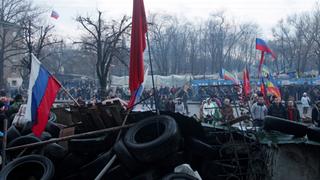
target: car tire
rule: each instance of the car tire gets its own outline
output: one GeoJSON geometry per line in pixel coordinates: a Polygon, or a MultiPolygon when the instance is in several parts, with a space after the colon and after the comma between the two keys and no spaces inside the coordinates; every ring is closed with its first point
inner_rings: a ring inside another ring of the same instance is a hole
{"type": "Polygon", "coordinates": [[[79,169],[79,172],[81,172],[80,176],[81,174],[82,179],[94,179],[101,171],[109,161],[112,157],[113,153],[111,150],[107,152],[102,154],[92,161],[83,166],[79,169]]]}
{"type": "Polygon", "coordinates": [[[97,155],[97,154],[105,152],[107,150],[105,144],[105,136],[102,136],[94,138],[89,138],[73,139],[69,141],[68,146],[69,151],[73,153],[80,154],[93,154],[97,155]]]}
{"type": "Polygon", "coordinates": [[[9,143],[13,140],[21,136],[21,134],[18,130],[13,124],[7,131],[7,142],[9,143]]]}
{"type": "Polygon", "coordinates": [[[60,136],[60,130],[61,130],[56,123],[49,121],[48,122],[46,126],[45,131],[49,132],[52,136],[52,137],[57,138],[60,136]]]}
{"type": "Polygon", "coordinates": [[[172,117],[164,115],[155,116],[149,117],[139,122],[128,130],[124,137],[124,142],[129,151],[140,161],[144,163],[149,163],[157,161],[162,159],[178,151],[179,148],[180,138],[178,127],[175,121],[172,117]],[[157,134],[157,128],[159,128],[159,132],[157,134]]]}
{"type": "Polygon", "coordinates": [[[21,179],[33,179],[50,180],[53,178],[54,174],[54,166],[51,161],[47,158],[43,156],[37,155],[30,155],[19,158],[18,158],[11,162],[7,164],[4,168],[0,173],[0,179],[4,180],[21,179]]]}
{"type": "Polygon", "coordinates": [[[142,169],[142,164],[138,162],[136,158],[130,153],[122,140],[120,140],[114,145],[113,150],[115,153],[117,157],[121,163],[123,167],[126,167],[129,171],[134,173],[142,169]]]}
{"type": "MultiPolygon", "coordinates": [[[[44,141],[48,140],[52,138],[52,135],[50,133],[43,131],[45,132],[42,132],[41,136],[38,138],[43,141],[44,141]]],[[[31,133],[29,134],[27,135],[29,136],[36,136],[32,133],[31,133]]]]}
{"type": "MultiPolygon", "coordinates": [[[[42,141],[38,138],[33,136],[28,136],[22,136],[15,139],[9,143],[8,144],[8,148],[22,145],[39,142],[42,141]]],[[[19,149],[21,150],[16,150],[8,151],[7,155],[7,159],[10,160],[14,159],[23,149],[19,149]]],[[[26,154],[32,154],[36,153],[37,154],[42,153],[41,150],[41,148],[37,147],[31,147],[33,148],[29,148],[23,153],[26,154]]]]}
{"type": "Polygon", "coordinates": [[[56,162],[61,160],[67,155],[68,151],[63,147],[55,143],[50,144],[46,145],[43,149],[43,155],[50,159],[52,162],[56,162]]]}

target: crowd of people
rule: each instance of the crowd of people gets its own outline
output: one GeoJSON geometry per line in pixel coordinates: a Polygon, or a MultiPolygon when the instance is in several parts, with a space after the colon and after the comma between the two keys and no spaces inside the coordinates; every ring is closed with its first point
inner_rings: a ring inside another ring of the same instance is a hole
{"type": "Polygon", "coordinates": [[[190,113],[187,102],[192,95],[192,91],[191,90],[188,86],[178,87],[172,86],[171,88],[166,86],[160,86],[160,88],[156,88],[156,92],[151,88],[152,89],[145,89],[142,95],[142,100],[145,100],[141,103],[146,107],[149,107],[150,109],[154,109],[156,105],[155,106],[155,102],[156,102],[158,106],[157,109],[161,110],[159,111],[164,111],[179,112],[179,113],[188,115],[190,113]],[[154,92],[158,93],[157,94],[157,96],[154,96],[154,92]],[[157,99],[153,98],[157,97],[157,99]]]}
{"type": "Polygon", "coordinates": [[[4,119],[8,119],[8,125],[7,125],[9,128],[14,118],[15,114],[19,111],[20,107],[24,102],[25,104],[25,100],[21,94],[16,94],[12,99],[4,90],[0,91],[0,132],[2,133],[4,123],[3,122],[4,119]]]}
{"type": "MultiPolygon", "coordinates": [[[[91,99],[98,94],[98,90],[95,82],[94,81],[84,80],[78,81],[72,80],[68,80],[70,81],[63,81],[61,82],[64,88],[69,92],[71,96],[85,100],[89,100],[91,99]]],[[[57,99],[60,100],[69,100],[70,98],[70,96],[64,91],[60,91],[57,96],[57,99]]]]}
{"type": "MultiPolygon", "coordinates": [[[[169,111],[176,112],[187,115],[191,113],[187,102],[195,97],[200,99],[200,105],[199,118],[205,122],[209,123],[220,122],[227,122],[235,119],[235,108],[240,106],[242,100],[236,87],[232,86],[204,86],[199,88],[196,93],[188,84],[181,87],[175,87],[161,86],[156,88],[156,91],[152,88],[144,90],[140,99],[142,106],[147,110],[155,109],[157,104],[157,108],[161,111],[169,111]],[[158,95],[155,96],[155,91],[158,95]]],[[[309,119],[317,125],[320,124],[320,89],[315,86],[282,86],[280,89],[282,97],[278,97],[272,96],[264,97],[263,94],[256,89],[253,90],[251,98],[248,101],[248,109],[253,121],[253,126],[262,126],[266,115],[288,119],[293,121],[302,122],[309,119]],[[297,101],[301,104],[298,109],[297,101]]],[[[84,105],[93,102],[103,101],[99,96],[99,92],[95,81],[79,80],[77,81],[66,81],[62,83],[65,88],[71,95],[77,99],[79,103],[84,105]]],[[[107,89],[107,99],[112,98],[119,98],[128,101],[130,98],[130,90],[126,87],[115,87],[107,89]]],[[[6,112],[16,112],[17,106],[16,102],[23,102],[22,96],[18,93],[15,98],[3,98],[6,96],[1,96],[0,102],[0,106],[8,110],[10,106],[15,110],[6,112]]],[[[56,98],[59,100],[70,100],[69,95],[64,91],[60,91],[56,98]]]]}
{"type": "MultiPolygon", "coordinates": [[[[247,102],[248,108],[248,114],[251,115],[253,121],[252,125],[256,127],[262,127],[264,123],[265,118],[267,115],[290,120],[290,121],[301,122],[311,122],[317,126],[320,126],[320,96],[314,99],[308,96],[308,92],[303,92],[300,100],[299,98],[299,105],[302,108],[298,108],[297,101],[293,96],[290,96],[285,100],[278,96],[273,95],[266,97],[261,92],[257,92],[252,95],[251,99],[247,102]]],[[[239,101],[231,105],[229,98],[220,99],[220,98],[214,95],[202,101],[200,108],[200,118],[203,122],[211,124],[216,123],[222,123],[230,121],[235,119],[234,109],[240,106],[239,101]]]]}

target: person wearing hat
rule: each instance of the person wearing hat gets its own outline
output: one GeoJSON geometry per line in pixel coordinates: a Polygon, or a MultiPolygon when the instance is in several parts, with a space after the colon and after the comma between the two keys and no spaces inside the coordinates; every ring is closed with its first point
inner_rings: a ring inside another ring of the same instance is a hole
{"type": "Polygon", "coordinates": [[[312,114],[312,122],[318,127],[320,127],[320,97],[318,97],[317,102],[316,100],[314,107],[313,105],[312,114]]]}
{"type": "Polygon", "coordinates": [[[177,113],[184,114],[185,108],[183,103],[182,102],[181,98],[177,98],[176,101],[177,99],[177,103],[175,105],[175,112],[177,113]]]}
{"type": "Polygon", "coordinates": [[[303,118],[305,118],[308,112],[308,110],[310,106],[310,98],[308,97],[306,92],[304,92],[302,97],[301,100],[302,107],[303,111],[303,118]]]}

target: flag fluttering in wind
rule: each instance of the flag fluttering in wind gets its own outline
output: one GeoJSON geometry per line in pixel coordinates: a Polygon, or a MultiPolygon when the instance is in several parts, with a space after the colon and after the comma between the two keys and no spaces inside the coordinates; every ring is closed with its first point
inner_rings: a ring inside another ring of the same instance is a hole
{"type": "Polygon", "coordinates": [[[132,23],[131,38],[130,57],[129,80],[129,88],[131,93],[131,97],[127,107],[131,108],[134,105],[136,94],[144,80],[144,68],[143,53],[146,47],[146,42],[147,24],[144,6],[143,0],[133,0],[133,10],[132,23]]]}
{"type": "Polygon", "coordinates": [[[271,54],[271,55],[275,60],[276,56],[275,53],[268,47],[265,41],[259,38],[256,38],[256,49],[261,51],[261,56],[259,64],[259,67],[258,71],[260,76],[261,72],[261,68],[263,64],[264,60],[264,57],[265,53],[271,54]]]}
{"type": "Polygon", "coordinates": [[[59,15],[56,11],[52,10],[51,15],[52,18],[57,19],[59,18],[59,15]]]}
{"type": "Polygon", "coordinates": [[[278,86],[277,86],[275,81],[271,75],[269,75],[269,77],[266,81],[266,85],[267,91],[268,93],[278,97],[281,97],[281,94],[279,89],[278,86]]]}
{"type": "Polygon", "coordinates": [[[234,82],[234,84],[239,85],[240,83],[237,77],[233,74],[222,68],[221,73],[222,78],[226,80],[230,80],[234,82]]]}
{"type": "Polygon", "coordinates": [[[267,90],[265,86],[264,78],[262,77],[260,80],[260,91],[262,94],[265,101],[266,105],[269,105],[270,104],[268,99],[267,96],[267,90]]]}
{"type": "Polygon", "coordinates": [[[249,96],[251,91],[250,81],[249,72],[247,68],[247,66],[244,70],[243,75],[243,90],[244,96],[249,96]]]}
{"type": "MultiPolygon", "coordinates": [[[[133,103],[129,105],[132,105],[127,107],[131,107],[136,104],[139,103],[141,97],[144,90],[144,85],[148,75],[148,67],[145,71],[144,76],[144,80],[137,90],[136,90],[135,94],[130,97],[135,100],[133,101],[135,102],[131,102],[133,103]]],[[[139,111],[143,110],[140,108],[139,110],[138,106],[134,106],[132,109],[132,111],[139,111]]]]}
{"type": "Polygon", "coordinates": [[[32,130],[35,136],[40,136],[44,130],[48,121],[49,113],[53,103],[55,101],[56,95],[61,87],[60,83],[46,70],[38,59],[33,55],[32,56],[31,71],[30,75],[27,104],[25,116],[26,121],[31,121],[33,124],[32,130]]]}
{"type": "Polygon", "coordinates": [[[267,53],[271,54],[271,55],[275,60],[276,56],[275,53],[268,47],[265,41],[259,38],[256,38],[256,49],[267,53]]]}

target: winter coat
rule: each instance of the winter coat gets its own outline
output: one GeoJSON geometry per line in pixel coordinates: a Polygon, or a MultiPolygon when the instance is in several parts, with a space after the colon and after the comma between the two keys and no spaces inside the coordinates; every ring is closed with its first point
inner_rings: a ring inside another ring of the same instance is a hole
{"type": "Polygon", "coordinates": [[[287,111],[287,115],[288,119],[293,121],[300,122],[300,115],[299,110],[295,108],[296,107],[290,108],[288,106],[287,111]],[[292,117],[291,119],[290,113],[292,113],[292,117]]]}
{"type": "Polygon", "coordinates": [[[233,110],[232,106],[230,105],[224,105],[221,110],[222,118],[225,120],[230,121],[228,120],[232,120],[234,119],[233,110]]]}
{"type": "Polygon", "coordinates": [[[281,103],[278,105],[274,103],[269,107],[268,111],[268,115],[281,118],[287,119],[287,113],[285,108],[281,103]]]}
{"type": "Polygon", "coordinates": [[[303,107],[310,107],[310,103],[309,105],[310,101],[310,100],[308,96],[303,96],[301,99],[302,108],[303,107]]]}
{"type": "Polygon", "coordinates": [[[251,110],[252,116],[254,120],[258,119],[259,120],[264,120],[266,115],[267,115],[268,110],[267,109],[266,105],[262,104],[260,104],[256,102],[256,103],[253,104],[251,108],[251,110]]]}

